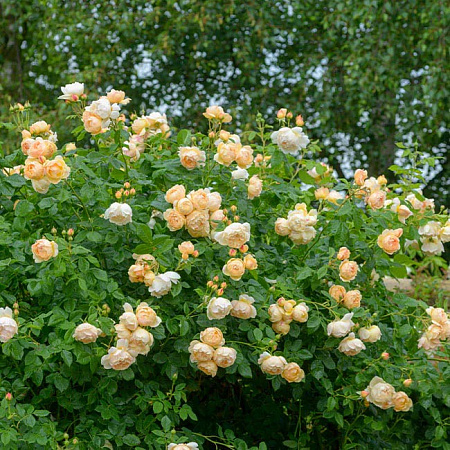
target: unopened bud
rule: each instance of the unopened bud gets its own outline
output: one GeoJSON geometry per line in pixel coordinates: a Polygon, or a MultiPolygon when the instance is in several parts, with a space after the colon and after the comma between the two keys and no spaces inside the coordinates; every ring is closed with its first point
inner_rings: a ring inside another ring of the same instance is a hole
{"type": "Polygon", "coordinates": [[[13,305],[13,308],[18,309],[19,307],[19,305],[16,301],[13,305]]]}
{"type": "Polygon", "coordinates": [[[282,108],[278,110],[277,114],[277,118],[280,119],[284,119],[286,117],[287,113],[287,109],[286,108],[282,108]]]}
{"type": "Polygon", "coordinates": [[[236,212],[237,210],[237,206],[236,205],[232,205],[230,208],[232,212],[236,212]]]}
{"type": "Polygon", "coordinates": [[[69,228],[67,231],[67,235],[69,236],[73,236],[74,234],[74,230],[73,228],[69,228]]]}
{"type": "Polygon", "coordinates": [[[19,310],[18,309],[14,309],[14,315],[17,316],[19,315],[19,310]]]}
{"type": "Polygon", "coordinates": [[[229,252],[229,256],[233,257],[236,256],[237,252],[237,250],[235,249],[230,249],[229,252]]]}
{"type": "Polygon", "coordinates": [[[115,193],[115,197],[118,199],[120,199],[122,196],[122,192],[120,191],[118,191],[115,193]]]}
{"type": "Polygon", "coordinates": [[[87,95],[83,93],[84,94],[81,94],[80,98],[82,99],[86,99],[87,97],[87,95]]]}
{"type": "Polygon", "coordinates": [[[360,394],[362,398],[366,398],[369,394],[369,392],[365,390],[362,390],[360,394]]]}
{"type": "Polygon", "coordinates": [[[297,126],[302,127],[304,125],[304,121],[302,115],[298,115],[297,117],[296,115],[296,119],[295,121],[297,126]]]}
{"type": "Polygon", "coordinates": [[[189,257],[190,256],[186,253],[182,253],[182,258],[183,260],[187,260],[189,257]]]}
{"type": "Polygon", "coordinates": [[[219,277],[217,275],[213,277],[213,281],[218,282],[219,281],[219,277]]]}
{"type": "Polygon", "coordinates": [[[234,217],[234,221],[237,222],[240,220],[240,216],[236,215],[234,217]]]}
{"type": "Polygon", "coordinates": [[[208,137],[212,139],[215,138],[215,133],[212,131],[210,131],[208,135],[208,137]]]}
{"type": "Polygon", "coordinates": [[[391,355],[387,352],[383,352],[381,355],[381,356],[384,360],[388,360],[390,356],[391,355]]]}
{"type": "Polygon", "coordinates": [[[224,292],[224,289],[221,288],[217,290],[217,295],[221,296],[224,292]]]}
{"type": "Polygon", "coordinates": [[[225,289],[227,287],[227,283],[226,282],[222,282],[220,286],[221,286],[221,288],[225,289]]]}
{"type": "Polygon", "coordinates": [[[6,392],[5,399],[8,401],[12,401],[13,397],[11,393],[9,391],[7,394],[6,392]]]}
{"type": "Polygon", "coordinates": [[[286,115],[287,120],[288,119],[292,119],[293,118],[293,114],[292,112],[288,112],[286,115]]]}
{"type": "Polygon", "coordinates": [[[130,195],[132,195],[132,196],[136,194],[136,190],[133,188],[131,188],[130,191],[130,195]]]}
{"type": "Polygon", "coordinates": [[[218,288],[217,284],[213,284],[212,288],[213,290],[217,290],[218,288]]]}
{"type": "Polygon", "coordinates": [[[408,387],[412,384],[413,380],[410,378],[407,379],[403,381],[403,385],[406,387],[408,387]]]}
{"type": "Polygon", "coordinates": [[[198,250],[195,250],[192,254],[194,258],[196,258],[200,255],[199,254],[198,250]]]}
{"type": "Polygon", "coordinates": [[[125,182],[124,184],[124,188],[126,189],[130,189],[131,185],[129,182],[125,182]]]}
{"type": "Polygon", "coordinates": [[[69,439],[69,434],[68,433],[64,433],[63,436],[64,439],[67,440],[69,439]]]}
{"type": "Polygon", "coordinates": [[[57,230],[54,226],[51,230],[51,233],[55,235],[56,233],[57,235],[57,230]]]}
{"type": "Polygon", "coordinates": [[[248,252],[249,248],[248,245],[245,244],[243,245],[239,248],[239,250],[241,253],[245,253],[248,252]]]}
{"type": "Polygon", "coordinates": [[[71,97],[72,101],[76,101],[75,102],[79,100],[79,99],[78,95],[74,94],[73,93],[71,97]]]}
{"type": "Polygon", "coordinates": [[[207,283],[207,287],[212,288],[213,284],[214,284],[213,281],[209,280],[207,283]]]}
{"type": "Polygon", "coordinates": [[[130,194],[129,190],[125,190],[123,194],[124,196],[128,197],[130,194]]]}

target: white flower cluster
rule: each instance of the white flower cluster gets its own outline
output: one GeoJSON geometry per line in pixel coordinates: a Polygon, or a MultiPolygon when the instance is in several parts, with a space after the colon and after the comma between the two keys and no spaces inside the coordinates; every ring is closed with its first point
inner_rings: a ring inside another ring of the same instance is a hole
{"type": "Polygon", "coordinates": [[[431,317],[432,323],[428,326],[427,331],[423,333],[418,342],[418,348],[422,348],[426,351],[432,351],[437,349],[441,345],[441,341],[447,340],[450,336],[450,320],[448,315],[443,308],[430,307],[426,309],[427,314],[431,317]]]}
{"type": "Polygon", "coordinates": [[[271,355],[267,352],[263,352],[260,356],[258,360],[258,364],[260,365],[262,372],[272,376],[280,375],[287,381],[290,383],[295,382],[299,382],[303,380],[305,376],[304,372],[297,363],[293,362],[288,363],[284,357],[280,356],[275,356],[271,355]]]}
{"type": "Polygon", "coordinates": [[[210,299],[207,308],[207,316],[209,320],[219,320],[224,318],[228,315],[238,318],[243,319],[255,318],[257,314],[256,308],[253,306],[254,298],[245,294],[241,294],[238,300],[229,301],[228,299],[221,297],[214,297],[210,299]]]}
{"type": "Polygon", "coordinates": [[[420,240],[422,244],[421,249],[425,254],[430,255],[439,255],[444,252],[444,248],[443,243],[450,242],[450,221],[449,219],[443,227],[439,222],[435,221],[431,221],[424,225],[420,227],[418,231],[420,236],[420,240]]]}
{"type": "Polygon", "coordinates": [[[306,203],[296,204],[296,205],[294,210],[289,211],[287,219],[282,218],[278,218],[275,223],[275,232],[281,236],[288,236],[296,244],[307,244],[315,237],[316,231],[314,227],[317,223],[317,210],[311,209],[308,213],[306,203]]]}
{"type": "Polygon", "coordinates": [[[285,335],[289,333],[290,329],[290,324],[293,320],[304,324],[308,319],[308,314],[309,308],[304,302],[298,303],[294,300],[285,300],[283,297],[279,298],[275,304],[270,305],[268,311],[269,315],[269,319],[272,323],[273,330],[277,333],[285,335]]]}
{"type": "Polygon", "coordinates": [[[217,228],[217,221],[222,221],[225,217],[223,210],[220,209],[222,200],[221,195],[217,192],[212,192],[208,189],[201,189],[190,192],[187,196],[185,187],[181,185],[175,185],[166,192],[165,198],[167,202],[171,203],[173,207],[166,210],[163,215],[166,221],[170,231],[176,231],[185,227],[192,237],[206,237],[210,235],[211,228],[217,228]]]}
{"type": "Polygon", "coordinates": [[[194,340],[189,344],[190,362],[197,364],[198,369],[208,375],[213,377],[217,374],[218,368],[226,368],[232,366],[236,359],[237,353],[235,349],[224,346],[225,342],[222,331],[215,327],[211,327],[204,330],[200,333],[200,341],[194,340]]]}
{"type": "Polygon", "coordinates": [[[8,341],[15,335],[18,333],[18,326],[17,322],[13,318],[13,313],[10,307],[6,307],[4,308],[0,308],[0,342],[4,343],[8,341]]]}
{"type": "Polygon", "coordinates": [[[138,355],[145,355],[149,352],[154,340],[153,335],[142,327],[157,327],[161,322],[155,311],[147,303],[143,302],[138,305],[135,314],[132,307],[128,302],[123,305],[124,312],[119,319],[119,324],[114,325],[118,339],[116,345],[110,348],[107,354],[102,357],[101,363],[105,369],[126,370],[130,365],[134,363],[138,355]]]}

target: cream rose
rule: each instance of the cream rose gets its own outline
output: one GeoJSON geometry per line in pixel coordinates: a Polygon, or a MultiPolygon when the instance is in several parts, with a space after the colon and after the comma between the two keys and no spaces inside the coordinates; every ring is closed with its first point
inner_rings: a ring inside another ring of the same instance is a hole
{"type": "Polygon", "coordinates": [[[7,307],[3,308],[0,308],[0,342],[4,343],[10,340],[12,337],[18,333],[18,325],[16,321],[11,317],[13,316],[11,308],[7,307]]]}
{"type": "Polygon", "coordinates": [[[213,361],[209,361],[199,362],[197,365],[198,369],[200,370],[207,375],[213,377],[215,377],[217,373],[218,368],[217,364],[213,361]]]}
{"type": "Polygon", "coordinates": [[[33,189],[37,192],[43,194],[47,193],[51,184],[50,181],[45,178],[44,178],[40,180],[31,180],[33,189]]]}
{"type": "Polygon", "coordinates": [[[286,335],[289,333],[290,329],[290,324],[291,320],[288,321],[282,320],[279,321],[272,324],[272,328],[277,334],[286,335]]]}
{"type": "Polygon", "coordinates": [[[219,328],[215,327],[208,327],[200,333],[200,341],[214,348],[216,348],[225,344],[225,340],[222,332],[219,328]]]}
{"type": "Polygon", "coordinates": [[[353,313],[349,313],[344,315],[342,319],[334,321],[328,324],[327,328],[327,332],[329,336],[338,337],[343,337],[347,335],[355,324],[352,320],[353,313]]]}
{"type": "Polygon", "coordinates": [[[221,206],[222,199],[221,195],[217,192],[208,192],[207,195],[208,201],[207,206],[207,210],[208,208],[210,212],[214,212],[219,210],[221,206]]]}
{"type": "Polygon", "coordinates": [[[370,194],[366,200],[368,205],[373,209],[379,209],[383,208],[386,200],[386,193],[387,192],[379,190],[381,191],[376,191],[370,194]]]}
{"type": "Polygon", "coordinates": [[[306,304],[306,303],[302,302],[295,306],[293,310],[292,316],[293,320],[294,320],[301,323],[305,323],[308,319],[308,314],[309,308],[306,304]]]}
{"type": "Polygon", "coordinates": [[[287,219],[283,218],[277,218],[276,222],[275,223],[275,231],[278,235],[282,236],[286,236],[290,234],[291,230],[288,223],[287,219]]]}
{"type": "Polygon", "coordinates": [[[209,190],[202,189],[198,189],[200,190],[192,191],[188,194],[187,198],[190,199],[193,205],[196,210],[204,210],[208,208],[209,198],[208,199],[209,190]]]}
{"type": "Polygon", "coordinates": [[[358,332],[358,333],[361,340],[365,342],[370,342],[372,343],[378,341],[381,337],[382,333],[379,327],[375,325],[371,325],[373,326],[360,328],[358,332]]]}
{"type": "Polygon", "coordinates": [[[67,84],[61,88],[63,95],[59,96],[58,99],[69,100],[73,100],[73,96],[76,95],[74,96],[80,97],[84,92],[84,83],[75,82],[73,83],[67,84]]]}
{"type": "Polygon", "coordinates": [[[284,127],[279,130],[272,133],[271,138],[274,144],[278,145],[281,151],[286,154],[297,155],[300,149],[306,148],[309,143],[309,139],[303,131],[301,127],[287,128],[289,127],[284,127]]]}
{"type": "Polygon", "coordinates": [[[396,412],[406,412],[410,410],[412,408],[413,404],[412,400],[409,397],[405,392],[401,391],[399,391],[394,394],[392,398],[393,407],[396,412]]]}
{"type": "Polygon", "coordinates": [[[97,114],[88,111],[84,111],[82,118],[84,125],[85,130],[89,133],[93,135],[96,135],[102,133],[103,129],[103,121],[101,117],[97,114]]]}
{"type": "Polygon", "coordinates": [[[346,293],[346,291],[345,287],[338,285],[332,285],[329,289],[329,293],[332,298],[334,298],[337,302],[341,302],[343,300],[346,293]]]}
{"type": "Polygon", "coordinates": [[[350,258],[350,250],[346,247],[341,247],[337,255],[337,259],[341,261],[345,260],[350,258]]]}
{"type": "Polygon", "coordinates": [[[192,170],[198,167],[203,166],[206,160],[205,152],[196,147],[180,147],[178,152],[180,160],[182,166],[189,170],[192,170]]]}
{"type": "Polygon", "coordinates": [[[262,191],[262,180],[256,175],[255,175],[250,178],[248,188],[248,199],[253,199],[260,196],[262,191]]]}
{"type": "Polygon", "coordinates": [[[214,348],[209,345],[196,340],[195,340],[190,343],[188,350],[190,354],[190,362],[197,363],[207,361],[211,361],[214,356],[214,348]]]}
{"type": "Polygon", "coordinates": [[[267,352],[263,352],[260,356],[257,363],[261,366],[261,370],[265,373],[272,375],[281,375],[286,366],[287,362],[285,358],[281,356],[272,356],[267,352]]]}
{"type": "Polygon", "coordinates": [[[244,180],[248,179],[249,175],[248,171],[245,169],[237,169],[233,171],[232,170],[231,175],[233,180],[244,180]]]}
{"type": "Polygon", "coordinates": [[[340,278],[342,281],[347,282],[354,280],[356,277],[359,269],[358,265],[355,261],[351,261],[345,260],[346,261],[342,261],[339,267],[339,274],[340,278]]]}
{"type": "Polygon", "coordinates": [[[140,326],[148,326],[154,328],[158,326],[162,321],[160,317],[156,313],[146,302],[141,302],[136,309],[136,317],[137,321],[140,326]]]}
{"type": "Polygon", "coordinates": [[[135,361],[135,357],[130,354],[128,350],[128,341],[124,339],[119,339],[116,345],[118,347],[112,347],[108,350],[108,354],[103,356],[101,359],[101,363],[105,369],[125,370],[132,365],[135,361]]]}
{"type": "Polygon", "coordinates": [[[181,214],[177,211],[174,209],[169,209],[164,212],[163,216],[167,223],[168,227],[170,231],[177,231],[183,228],[186,222],[186,220],[185,216],[181,214]]]}
{"type": "Polygon", "coordinates": [[[282,320],[283,318],[284,313],[284,309],[282,308],[277,304],[273,304],[269,306],[268,310],[269,316],[269,320],[272,322],[278,322],[282,320]]]}
{"type": "Polygon", "coordinates": [[[330,192],[328,188],[324,187],[319,187],[315,192],[315,196],[316,200],[324,200],[328,198],[330,192]]]}
{"type": "Polygon", "coordinates": [[[209,320],[222,319],[227,316],[230,312],[232,308],[231,302],[229,300],[222,297],[213,297],[209,302],[207,308],[207,316],[209,320]]]}
{"type": "Polygon", "coordinates": [[[230,312],[231,316],[243,319],[255,318],[257,314],[256,308],[253,306],[254,298],[244,294],[239,296],[239,300],[234,300],[231,302],[232,308],[230,312]]]}
{"type": "Polygon", "coordinates": [[[363,186],[364,184],[364,182],[368,176],[368,174],[366,170],[361,169],[357,169],[355,172],[354,176],[355,182],[358,186],[363,186]]]}
{"type": "Polygon", "coordinates": [[[249,146],[242,146],[239,144],[236,145],[237,148],[235,160],[237,164],[240,169],[246,169],[250,167],[253,161],[253,149],[249,146]]]}
{"type": "Polygon", "coordinates": [[[352,290],[345,293],[342,304],[348,309],[357,308],[355,307],[360,307],[360,303],[362,298],[362,296],[359,290],[352,290]]]}
{"type": "Polygon", "coordinates": [[[133,331],[138,327],[138,322],[135,314],[134,314],[132,306],[128,303],[123,304],[124,313],[119,317],[120,324],[121,324],[127,328],[128,330],[133,331]]]}
{"type": "Polygon", "coordinates": [[[228,123],[232,121],[232,118],[230,114],[224,112],[223,108],[222,107],[217,105],[214,105],[207,108],[205,113],[202,113],[204,117],[210,120],[217,120],[224,123],[228,123]]]}
{"type": "Polygon", "coordinates": [[[186,191],[184,186],[180,185],[175,185],[166,192],[165,196],[165,200],[169,203],[173,204],[175,201],[180,200],[186,196],[186,191]]]}
{"type": "Polygon", "coordinates": [[[74,331],[73,336],[74,339],[81,342],[85,344],[91,343],[96,341],[98,337],[102,334],[102,330],[88,323],[84,323],[77,326],[74,331]]]}
{"type": "Polygon", "coordinates": [[[37,240],[32,246],[31,249],[33,254],[33,258],[36,263],[39,263],[50,260],[49,259],[58,255],[58,245],[56,242],[48,240],[45,238],[37,240]]]}
{"type": "Polygon", "coordinates": [[[145,273],[145,269],[144,265],[140,264],[135,264],[130,266],[128,270],[129,280],[134,283],[141,282],[145,281],[144,280],[145,273]]]}
{"type": "Polygon", "coordinates": [[[213,359],[218,367],[225,368],[229,367],[233,365],[236,359],[237,353],[235,349],[227,347],[220,347],[216,350],[215,350],[213,359]]]}
{"type": "Polygon", "coordinates": [[[400,228],[394,230],[390,229],[384,230],[381,235],[378,236],[377,242],[378,246],[388,254],[391,255],[396,252],[400,249],[400,242],[399,238],[403,235],[403,230],[400,228]]]}
{"type": "Polygon", "coordinates": [[[248,270],[255,270],[258,268],[258,264],[257,261],[253,255],[249,254],[247,254],[243,259],[245,267],[248,270]]]}
{"type": "Polygon", "coordinates": [[[354,356],[360,353],[361,351],[366,349],[365,345],[360,339],[356,338],[354,333],[350,333],[348,337],[344,338],[340,343],[338,347],[338,350],[348,356],[354,356]]]}
{"type": "Polygon", "coordinates": [[[129,341],[129,348],[128,350],[131,355],[135,357],[140,354],[145,356],[150,350],[150,348],[153,344],[154,340],[153,335],[144,328],[138,327],[131,334],[129,341]]]}
{"type": "Polygon", "coordinates": [[[69,178],[70,171],[70,167],[67,165],[62,157],[58,155],[52,160],[48,160],[43,164],[44,172],[45,170],[45,175],[49,181],[53,184],[57,184],[63,179],[69,178]]]}
{"type": "Polygon", "coordinates": [[[189,233],[193,237],[205,237],[209,235],[210,231],[209,215],[206,210],[195,210],[186,217],[186,227],[189,233]]]}
{"type": "Polygon", "coordinates": [[[130,206],[125,203],[121,203],[115,202],[111,204],[104,214],[104,218],[108,220],[112,223],[121,226],[125,225],[132,222],[132,210],[130,206]]]}
{"type": "Polygon", "coordinates": [[[152,283],[149,287],[149,291],[152,296],[159,298],[169,293],[173,284],[177,284],[181,276],[177,272],[169,271],[162,274],[157,275],[154,279],[152,283]]]}
{"type": "Polygon", "coordinates": [[[236,144],[230,143],[220,143],[214,156],[214,160],[218,163],[227,167],[231,165],[235,159],[236,155],[236,144]]]}
{"type": "Polygon", "coordinates": [[[194,253],[195,249],[194,244],[191,244],[193,243],[189,241],[185,241],[178,245],[178,249],[182,254],[186,254],[190,255],[194,253]]]}
{"type": "Polygon", "coordinates": [[[368,393],[366,400],[370,402],[383,409],[387,409],[393,406],[393,397],[395,393],[395,390],[393,386],[387,383],[380,377],[376,376],[371,381],[368,387],[365,389],[368,393]]]}
{"type": "Polygon", "coordinates": [[[245,266],[244,261],[238,258],[232,258],[227,261],[226,265],[224,265],[222,271],[225,275],[230,276],[233,280],[238,281],[241,279],[245,272],[245,266]]]}
{"type": "Polygon", "coordinates": [[[289,362],[284,368],[281,374],[281,375],[284,379],[290,383],[296,382],[295,383],[301,382],[305,377],[305,374],[298,364],[294,362],[289,362]]]}
{"type": "Polygon", "coordinates": [[[233,223],[225,228],[222,232],[218,232],[214,234],[214,238],[220,245],[227,246],[238,249],[243,245],[250,240],[250,223],[233,223]]]}
{"type": "Polygon", "coordinates": [[[29,157],[25,162],[24,173],[24,178],[28,179],[29,180],[40,180],[45,177],[45,172],[44,167],[39,161],[39,160],[32,158],[29,157]]]}
{"type": "Polygon", "coordinates": [[[174,207],[177,212],[181,214],[186,216],[190,214],[194,209],[194,206],[190,199],[186,198],[181,198],[183,199],[177,200],[174,203],[174,207]]]}

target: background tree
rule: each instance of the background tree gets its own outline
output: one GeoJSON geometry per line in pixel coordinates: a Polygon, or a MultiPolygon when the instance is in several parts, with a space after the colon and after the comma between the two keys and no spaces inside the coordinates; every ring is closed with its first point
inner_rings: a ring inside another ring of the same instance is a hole
{"type": "MultiPolygon", "coordinates": [[[[142,98],[145,103],[131,103],[136,110],[166,109],[173,124],[179,125],[181,117],[196,126],[200,124],[198,111],[210,101],[219,102],[243,119],[236,126],[241,129],[254,120],[251,110],[274,111],[281,106],[304,115],[310,134],[324,141],[323,158],[331,163],[340,176],[349,176],[351,167],[365,166],[375,175],[385,172],[397,157],[395,141],[419,142],[423,151],[444,158],[439,166],[428,173],[427,195],[438,195],[441,204],[449,205],[450,171],[448,153],[448,67],[446,51],[449,9],[442,0],[364,1],[295,0],[267,2],[252,1],[208,0],[194,2],[185,0],[135,0],[94,2],[50,0],[4,0],[1,5],[0,34],[2,112],[7,113],[7,103],[35,98],[42,110],[55,125],[67,112],[54,101],[60,85],[72,80],[84,81],[89,89],[104,92],[107,87],[121,85],[133,99],[142,98]]],[[[5,149],[16,146],[16,141],[8,141],[5,149]]]]}

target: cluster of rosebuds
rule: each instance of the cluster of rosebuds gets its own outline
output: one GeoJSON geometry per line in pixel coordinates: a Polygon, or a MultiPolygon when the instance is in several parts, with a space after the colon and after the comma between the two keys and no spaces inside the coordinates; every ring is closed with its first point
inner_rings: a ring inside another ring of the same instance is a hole
{"type": "Polygon", "coordinates": [[[199,253],[197,249],[196,251],[194,245],[191,241],[185,241],[178,245],[178,250],[180,251],[183,260],[188,260],[189,256],[191,255],[195,258],[199,257],[199,253]]]}
{"type": "MultiPolygon", "coordinates": [[[[293,117],[293,113],[286,108],[282,108],[277,111],[277,119],[282,122],[286,120],[290,121],[293,117]]],[[[295,124],[299,127],[305,126],[304,125],[304,121],[302,115],[297,115],[295,119],[295,124]]]]}
{"type": "Polygon", "coordinates": [[[124,187],[115,192],[115,195],[116,199],[120,199],[123,197],[128,197],[133,196],[136,194],[136,190],[133,188],[132,188],[130,183],[129,182],[125,182],[124,185],[124,187]]]}
{"type": "Polygon", "coordinates": [[[227,282],[222,282],[219,286],[218,284],[219,280],[219,276],[214,276],[213,279],[208,281],[206,285],[208,289],[212,289],[210,295],[208,295],[208,297],[214,293],[215,294],[219,295],[219,296],[223,294],[227,286],[227,282]]]}
{"type": "Polygon", "coordinates": [[[309,307],[304,302],[298,303],[294,300],[287,300],[283,297],[280,297],[275,304],[270,305],[268,311],[269,315],[269,319],[272,323],[272,327],[275,332],[284,335],[288,334],[290,330],[290,324],[293,320],[304,324],[308,319],[308,315],[309,307]]]}

